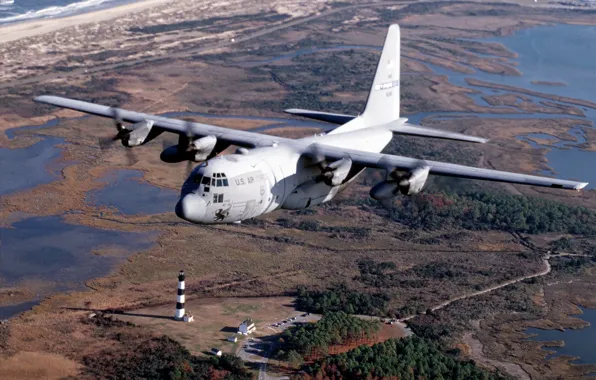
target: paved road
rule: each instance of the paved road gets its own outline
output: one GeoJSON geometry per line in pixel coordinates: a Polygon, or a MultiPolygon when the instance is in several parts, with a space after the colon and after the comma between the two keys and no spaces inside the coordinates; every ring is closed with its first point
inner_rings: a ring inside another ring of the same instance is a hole
{"type": "MultiPolygon", "coordinates": [[[[296,317],[296,320],[287,323],[277,327],[267,326],[264,331],[259,331],[259,336],[255,336],[249,337],[245,340],[242,346],[236,354],[246,362],[259,364],[258,380],[280,380],[288,377],[278,377],[267,374],[267,366],[269,359],[275,348],[275,342],[260,337],[266,337],[269,335],[278,335],[288,328],[298,323],[315,322],[321,318],[321,315],[311,314],[305,317],[301,317],[302,313],[297,312],[287,316],[288,320],[292,317],[296,317]]],[[[284,319],[281,319],[277,322],[280,322],[284,319]]]]}

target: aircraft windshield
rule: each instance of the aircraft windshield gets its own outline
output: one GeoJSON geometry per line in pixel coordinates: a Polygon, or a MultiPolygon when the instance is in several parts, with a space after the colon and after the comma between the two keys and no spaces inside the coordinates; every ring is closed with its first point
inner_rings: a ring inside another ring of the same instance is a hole
{"type": "Polygon", "coordinates": [[[229,187],[229,181],[226,175],[223,173],[202,174],[198,172],[190,176],[190,181],[201,186],[204,193],[210,193],[212,187],[229,187]]]}
{"type": "Polygon", "coordinates": [[[206,176],[202,178],[200,182],[201,184],[205,185],[206,189],[209,187],[225,187],[229,186],[229,182],[225,174],[223,173],[214,173],[211,178],[206,176]]]}

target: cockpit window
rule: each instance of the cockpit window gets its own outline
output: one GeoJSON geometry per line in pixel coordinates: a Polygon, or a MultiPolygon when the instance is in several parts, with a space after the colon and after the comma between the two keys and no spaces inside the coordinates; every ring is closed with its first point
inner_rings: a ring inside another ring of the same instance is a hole
{"type": "Polygon", "coordinates": [[[202,175],[197,173],[191,178],[194,183],[199,183],[204,185],[204,191],[209,192],[210,187],[224,187],[229,186],[229,181],[224,173],[212,173],[211,177],[202,175]]]}

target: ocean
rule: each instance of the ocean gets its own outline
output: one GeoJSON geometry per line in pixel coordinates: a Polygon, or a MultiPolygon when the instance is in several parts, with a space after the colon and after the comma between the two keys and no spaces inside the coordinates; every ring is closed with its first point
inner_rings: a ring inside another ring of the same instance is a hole
{"type": "Polygon", "coordinates": [[[38,19],[60,17],[87,12],[110,7],[126,3],[134,2],[134,0],[36,0],[0,0],[0,25],[38,19]]]}

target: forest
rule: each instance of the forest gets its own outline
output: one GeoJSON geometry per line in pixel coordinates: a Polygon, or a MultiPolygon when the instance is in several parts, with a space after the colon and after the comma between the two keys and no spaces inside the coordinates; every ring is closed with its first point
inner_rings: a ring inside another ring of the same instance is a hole
{"type": "Polygon", "coordinates": [[[503,194],[479,192],[470,192],[457,195],[453,194],[437,193],[428,194],[424,193],[409,197],[400,198],[390,212],[391,219],[413,228],[421,228],[430,230],[451,227],[472,230],[497,230],[533,234],[556,232],[588,236],[594,236],[596,232],[596,213],[584,207],[570,206],[563,203],[540,198],[503,194]]]}
{"type": "Polygon", "coordinates": [[[195,356],[177,342],[165,336],[145,340],[125,354],[115,354],[113,350],[107,350],[99,355],[88,356],[84,358],[85,369],[88,375],[95,378],[128,379],[166,379],[175,380],[224,378],[230,380],[245,380],[252,379],[252,375],[244,367],[243,360],[233,355],[225,354],[219,358],[214,356],[208,358],[195,356]]]}
{"type": "Polygon", "coordinates": [[[281,360],[287,360],[297,354],[304,358],[315,358],[324,356],[328,354],[331,347],[335,346],[351,344],[363,344],[372,340],[376,335],[380,328],[380,322],[376,320],[371,321],[352,316],[341,311],[326,313],[321,319],[315,323],[305,323],[286,330],[282,336],[280,350],[276,353],[275,357],[281,360]]]}
{"type": "Polygon", "coordinates": [[[306,287],[298,287],[295,304],[297,309],[300,310],[323,314],[330,312],[342,311],[348,314],[382,315],[386,312],[390,295],[383,293],[364,293],[348,289],[345,284],[338,284],[327,290],[320,291],[312,290],[307,290],[306,287]]]}
{"type": "Polygon", "coordinates": [[[328,356],[306,367],[307,376],[304,378],[331,379],[345,378],[350,379],[378,379],[391,378],[403,380],[418,379],[440,379],[467,380],[480,379],[487,380],[507,378],[499,373],[492,373],[480,368],[472,361],[462,361],[442,352],[435,344],[428,340],[414,336],[401,339],[392,339],[370,346],[361,346],[341,354],[328,356]]]}

